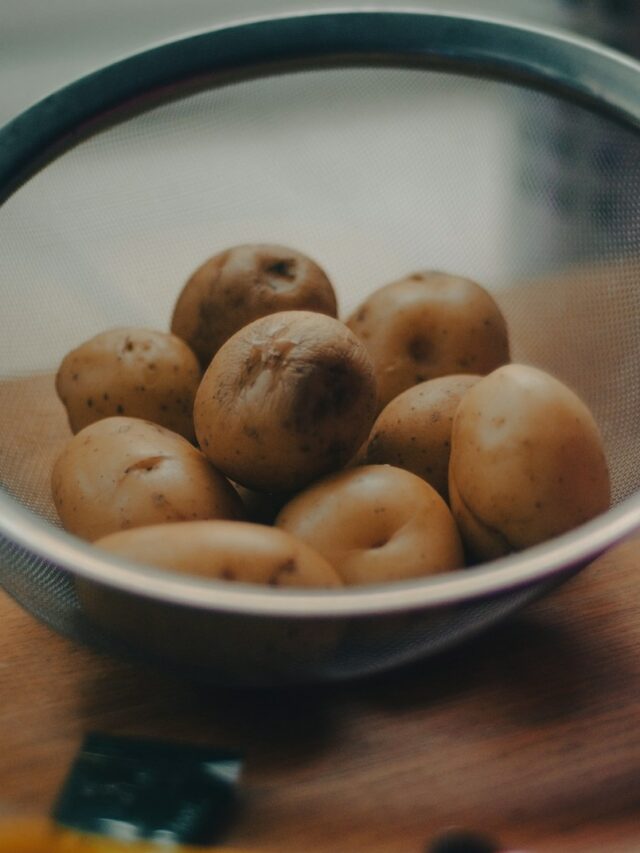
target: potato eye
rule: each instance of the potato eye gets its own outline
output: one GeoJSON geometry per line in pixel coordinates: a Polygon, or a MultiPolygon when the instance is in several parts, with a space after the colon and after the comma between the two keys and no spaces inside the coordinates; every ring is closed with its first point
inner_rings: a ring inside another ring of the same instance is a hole
{"type": "Polygon", "coordinates": [[[266,272],[278,277],[291,281],[295,278],[296,272],[296,261],[293,259],[282,259],[273,263],[266,267],[266,272]]]}
{"type": "Polygon", "coordinates": [[[423,336],[416,336],[410,340],[407,346],[407,350],[410,356],[414,361],[421,362],[425,362],[430,359],[433,351],[433,346],[430,340],[423,336]]]}

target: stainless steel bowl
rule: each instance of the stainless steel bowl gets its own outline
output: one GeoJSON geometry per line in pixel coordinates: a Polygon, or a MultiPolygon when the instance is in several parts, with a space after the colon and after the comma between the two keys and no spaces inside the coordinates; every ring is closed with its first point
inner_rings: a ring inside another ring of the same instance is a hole
{"type": "Polygon", "coordinates": [[[3,290],[0,342],[0,581],[13,597],[53,628],[83,641],[171,666],[196,677],[239,683],[345,678],[378,671],[424,656],[470,636],[545,592],[640,525],[640,390],[636,375],[640,342],[640,206],[640,65],[594,44],[552,32],[467,16],[360,11],[273,18],[223,28],[165,44],[94,73],[40,102],[0,131],[0,272],[3,290]],[[132,323],[167,328],[172,303],[187,276],[205,257],[226,246],[251,240],[287,243],[313,255],[330,271],[345,312],[375,287],[419,267],[438,267],[472,276],[491,288],[510,321],[515,358],[547,368],[578,389],[602,425],[612,470],[615,506],[603,516],[551,542],[480,567],[426,580],[332,592],[275,590],[182,577],[112,559],[58,529],[47,483],[52,460],[69,433],[53,388],[52,371],[70,346],[109,326],[132,323]],[[567,142],[548,121],[556,114],[578,131],[567,142]],[[80,608],[76,592],[80,578],[90,605],[80,608]]]}

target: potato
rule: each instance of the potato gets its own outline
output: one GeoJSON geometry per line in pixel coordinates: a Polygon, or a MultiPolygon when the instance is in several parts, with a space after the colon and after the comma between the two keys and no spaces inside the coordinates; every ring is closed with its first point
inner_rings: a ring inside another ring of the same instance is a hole
{"type": "Polygon", "coordinates": [[[506,322],[491,295],[474,281],[439,272],[419,272],[385,286],[373,293],[348,320],[347,324],[365,344],[373,360],[378,384],[379,405],[381,409],[402,391],[427,380],[451,374],[485,374],[510,360],[506,322]]]}
{"type": "Polygon", "coordinates": [[[334,669],[332,662],[345,632],[344,620],[328,617],[308,618],[246,614],[214,608],[184,607],[77,578],[76,588],[82,611],[88,623],[87,632],[94,636],[98,633],[102,642],[124,652],[132,651],[139,658],[141,653],[164,666],[169,664],[184,676],[242,686],[313,680],[341,670],[340,663],[334,669]]]}
{"type": "Polygon", "coordinates": [[[194,418],[197,437],[203,451],[215,465],[233,480],[251,489],[272,493],[292,491],[345,464],[365,439],[373,422],[376,404],[375,378],[370,360],[363,345],[343,323],[318,313],[298,311],[277,313],[255,321],[237,333],[222,346],[206,372],[196,396],[194,418]]]}
{"type": "Polygon", "coordinates": [[[250,322],[276,312],[290,310],[306,310],[315,311],[335,317],[338,313],[334,290],[325,272],[312,260],[299,252],[283,246],[263,244],[235,246],[212,257],[196,270],[184,287],[174,309],[171,325],[172,331],[190,345],[205,370],[214,355],[226,340],[250,322]]]}
{"type": "MultiPolygon", "coordinates": [[[[219,677],[231,683],[269,684],[276,680],[309,679],[328,666],[344,632],[343,620],[327,617],[307,618],[251,614],[207,608],[200,610],[134,594],[77,577],[76,589],[83,613],[94,632],[97,626],[111,640],[115,639],[165,662],[205,674],[207,679],[219,677]]],[[[241,522],[203,521],[160,525],[112,534],[95,544],[115,555],[176,572],[231,582],[266,584],[272,587],[340,588],[341,582],[335,570],[317,553],[285,532],[273,528],[241,522]]]]}
{"type": "Polygon", "coordinates": [[[332,564],[345,584],[369,584],[407,579],[457,569],[463,565],[462,545],[453,517],[444,501],[431,486],[410,472],[387,465],[373,465],[344,471],[327,478],[298,495],[282,509],[276,521],[277,526],[291,533],[314,548],[332,564]]]}
{"type": "Polygon", "coordinates": [[[180,523],[155,525],[115,533],[97,540],[96,546],[117,555],[142,563],[187,574],[213,579],[275,586],[298,587],[340,587],[341,582],[336,572],[324,558],[307,545],[286,532],[262,525],[235,521],[187,521],[180,523]]]}
{"type": "Polygon", "coordinates": [[[428,482],[444,499],[448,501],[448,474],[451,432],[455,412],[462,397],[478,380],[478,376],[460,374],[433,379],[410,388],[391,401],[379,415],[372,429],[368,443],[362,455],[367,464],[390,464],[412,472],[428,482]]]}
{"type": "Polygon", "coordinates": [[[164,332],[137,328],[117,328],[98,334],[72,351],[63,359],[56,377],[56,390],[67,410],[71,430],[76,433],[87,425],[111,416],[122,415],[150,420],[193,440],[193,403],[201,377],[200,367],[194,354],[180,338],[164,332]]]}
{"type": "Polygon", "coordinates": [[[55,463],[52,476],[53,500],[65,530],[91,541],[116,531],[158,523],[213,518],[233,519],[243,517],[242,502],[233,488],[223,476],[213,468],[203,454],[182,437],[150,422],[132,418],[116,417],[104,419],[88,426],[71,439],[55,463]]]}
{"type": "Polygon", "coordinates": [[[537,544],[580,525],[608,508],[610,499],[609,475],[602,440],[592,415],[577,395],[558,380],[538,369],[513,363],[500,368],[480,380],[463,398],[454,417],[449,477],[451,505],[470,553],[479,560],[490,559],[537,544]]]}

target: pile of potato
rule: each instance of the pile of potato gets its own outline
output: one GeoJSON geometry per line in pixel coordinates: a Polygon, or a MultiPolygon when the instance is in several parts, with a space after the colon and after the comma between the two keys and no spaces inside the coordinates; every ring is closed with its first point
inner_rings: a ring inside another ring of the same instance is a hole
{"type": "Polygon", "coordinates": [[[284,246],[243,244],[216,255],[200,267],[185,285],[176,303],[169,333],[136,328],[106,330],[66,355],[55,382],[74,434],[55,464],[52,477],[53,498],[64,528],[108,551],[150,565],[211,578],[281,586],[326,587],[387,582],[449,571],[530,546],[573,528],[608,508],[610,497],[608,469],[598,428],[584,403],[560,381],[533,367],[510,363],[507,325],[493,298],[475,282],[439,272],[419,272],[378,289],[344,322],[337,319],[337,300],[327,274],[309,258],[284,246]]]}

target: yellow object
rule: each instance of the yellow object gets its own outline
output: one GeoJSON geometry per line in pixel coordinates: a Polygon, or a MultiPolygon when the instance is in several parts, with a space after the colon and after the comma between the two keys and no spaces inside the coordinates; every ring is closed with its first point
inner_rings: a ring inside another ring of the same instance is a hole
{"type": "Polygon", "coordinates": [[[223,853],[247,853],[237,848],[221,847],[200,847],[172,845],[158,845],[146,842],[133,842],[119,841],[109,838],[79,833],[73,830],[55,826],[50,820],[21,818],[8,821],[0,825],[0,853],[163,853],[203,853],[207,850],[223,853]]]}

